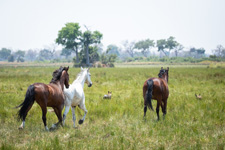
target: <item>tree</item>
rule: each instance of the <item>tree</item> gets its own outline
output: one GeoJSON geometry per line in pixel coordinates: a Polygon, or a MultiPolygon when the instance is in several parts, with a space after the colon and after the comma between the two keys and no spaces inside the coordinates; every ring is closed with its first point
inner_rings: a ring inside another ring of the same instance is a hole
{"type": "Polygon", "coordinates": [[[204,54],[205,53],[205,49],[204,48],[201,48],[197,49],[197,54],[200,55],[204,54]]]}
{"type": "Polygon", "coordinates": [[[127,40],[122,43],[122,44],[126,52],[132,57],[134,57],[135,43],[134,41],[130,42],[127,40]]]}
{"type": "Polygon", "coordinates": [[[17,62],[24,62],[25,51],[19,50],[18,51],[14,53],[14,56],[17,60],[17,62]]]}
{"type": "Polygon", "coordinates": [[[73,50],[76,54],[76,63],[79,63],[78,48],[78,47],[80,44],[80,40],[82,33],[80,30],[80,28],[79,23],[68,23],[64,25],[66,26],[62,28],[58,33],[58,38],[56,39],[56,43],[65,46],[65,49],[69,51],[73,50]]]}
{"type": "MultiPolygon", "coordinates": [[[[100,54],[98,52],[99,48],[98,45],[92,45],[94,46],[89,46],[88,51],[89,55],[89,59],[90,63],[93,63],[100,60],[100,54]]],[[[74,63],[74,67],[76,67],[85,66],[86,64],[86,58],[87,60],[86,53],[86,49],[82,48],[80,52],[79,53],[80,62],[77,64],[75,59],[73,59],[74,63]]]]}
{"type": "Polygon", "coordinates": [[[147,40],[142,40],[138,42],[135,44],[135,48],[139,49],[139,51],[140,49],[142,53],[146,58],[147,56],[147,55],[151,47],[154,47],[155,43],[154,44],[154,40],[146,39],[147,40]]]}
{"type": "Polygon", "coordinates": [[[180,44],[178,43],[174,49],[174,50],[176,57],[178,56],[178,52],[182,50],[183,50],[184,47],[180,44]]]}
{"type": "Polygon", "coordinates": [[[100,56],[98,52],[98,46],[96,45],[94,46],[90,46],[89,49],[89,54],[90,62],[93,63],[100,60],[100,56]]]}
{"type": "Polygon", "coordinates": [[[171,36],[166,40],[166,48],[170,49],[169,50],[169,52],[173,49],[178,46],[179,42],[178,44],[177,41],[174,40],[175,38],[171,36]]]}
{"type": "Polygon", "coordinates": [[[225,49],[222,45],[218,45],[216,49],[214,50],[213,50],[215,55],[220,58],[225,58],[225,49]]]}
{"type": "Polygon", "coordinates": [[[0,51],[0,59],[5,60],[7,60],[11,53],[11,50],[6,48],[2,48],[0,51]]]}
{"type": "Polygon", "coordinates": [[[120,55],[119,50],[119,49],[116,45],[110,44],[112,45],[108,45],[107,48],[106,53],[109,54],[114,54],[118,56],[120,55]]]}
{"type": "Polygon", "coordinates": [[[103,35],[98,31],[91,32],[91,31],[87,29],[87,31],[85,31],[82,35],[81,41],[83,45],[85,50],[86,60],[86,65],[89,66],[90,66],[89,55],[89,46],[93,44],[97,44],[100,43],[103,35]]]}
{"type": "Polygon", "coordinates": [[[51,60],[52,58],[52,52],[50,50],[44,49],[40,51],[39,54],[39,60],[43,61],[46,60],[51,60]]]}
{"type": "Polygon", "coordinates": [[[38,54],[36,50],[35,50],[29,49],[31,50],[28,50],[26,54],[26,58],[31,61],[33,61],[37,58],[38,54]]]}
{"type": "Polygon", "coordinates": [[[101,63],[109,67],[114,67],[114,62],[116,61],[117,55],[113,54],[106,55],[108,54],[104,53],[101,55],[101,63]]]}
{"type": "Polygon", "coordinates": [[[156,45],[158,48],[159,53],[160,51],[163,52],[167,57],[167,54],[165,50],[166,46],[167,48],[167,43],[165,39],[159,39],[161,40],[157,40],[157,44],[156,45]]]}
{"type": "Polygon", "coordinates": [[[102,64],[105,64],[106,66],[107,62],[108,62],[106,53],[102,53],[101,58],[101,59],[102,64]]]}
{"type": "Polygon", "coordinates": [[[163,39],[157,40],[157,44],[158,50],[159,51],[163,52],[166,56],[170,56],[169,55],[171,51],[171,50],[175,50],[175,51],[176,57],[179,50],[180,49],[184,49],[180,46],[179,48],[179,44],[176,40],[175,42],[175,38],[171,36],[167,39],[163,39]]]}
{"type": "Polygon", "coordinates": [[[15,60],[13,55],[11,54],[12,55],[8,56],[8,62],[14,62],[14,60],[15,60]]]}
{"type": "Polygon", "coordinates": [[[205,52],[205,49],[203,48],[198,48],[198,49],[194,47],[192,47],[192,49],[191,47],[189,51],[191,56],[195,58],[199,58],[203,56],[205,52]]]}

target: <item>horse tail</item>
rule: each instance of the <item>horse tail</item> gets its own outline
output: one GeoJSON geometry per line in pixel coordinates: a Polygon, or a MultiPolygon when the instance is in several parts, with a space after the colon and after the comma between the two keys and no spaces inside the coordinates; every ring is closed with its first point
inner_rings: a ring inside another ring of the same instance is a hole
{"type": "Polygon", "coordinates": [[[152,109],[154,111],[153,107],[152,106],[152,99],[153,85],[154,83],[152,79],[151,79],[147,81],[147,86],[146,99],[148,107],[152,109]]]}
{"type": "Polygon", "coordinates": [[[21,107],[19,111],[18,112],[18,117],[19,121],[20,119],[24,121],[26,117],[28,111],[30,111],[27,109],[31,109],[30,108],[33,104],[35,100],[35,93],[34,89],[35,89],[34,85],[30,85],[27,90],[24,101],[20,105],[15,108],[17,108],[21,107]]]}

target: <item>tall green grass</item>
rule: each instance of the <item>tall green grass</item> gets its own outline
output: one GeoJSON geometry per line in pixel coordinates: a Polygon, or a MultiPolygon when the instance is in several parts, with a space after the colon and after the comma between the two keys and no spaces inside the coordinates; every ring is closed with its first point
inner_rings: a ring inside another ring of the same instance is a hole
{"type": "MultiPolygon", "coordinates": [[[[72,124],[72,115],[70,111],[67,117],[65,127],[52,132],[46,132],[41,118],[41,108],[35,103],[29,112],[26,120],[25,129],[21,131],[17,129],[21,123],[17,121],[17,109],[12,108],[22,103],[28,86],[33,83],[38,82],[49,83],[52,77],[52,72],[59,68],[51,67],[22,67],[16,68],[10,67],[0,68],[0,145],[1,149],[224,149],[225,147],[225,93],[224,89],[225,85],[225,69],[218,68],[188,67],[171,67],[169,73],[169,86],[170,94],[168,102],[167,114],[165,120],[157,121],[157,116],[155,112],[148,110],[146,120],[143,120],[143,106],[142,87],[145,80],[150,77],[156,77],[160,68],[151,67],[137,68],[102,68],[90,70],[93,85],[90,89],[85,85],[84,89],[86,100],[86,105],[88,112],[86,119],[82,125],[78,125],[78,120],[83,116],[83,111],[78,108],[76,110],[77,122],[78,128],[74,129],[72,124]],[[112,91],[112,100],[107,100],[103,99],[103,95],[108,91],[112,91]],[[202,95],[202,100],[197,100],[194,93],[202,95]]],[[[58,120],[56,116],[53,112],[47,112],[47,123],[49,127],[58,120]]],[[[71,84],[81,69],[70,68],[69,72],[70,76],[70,82],[71,84]]],[[[156,107],[156,101],[153,101],[153,106],[156,107]]],[[[162,119],[162,113],[160,108],[160,116],[162,119]]]]}

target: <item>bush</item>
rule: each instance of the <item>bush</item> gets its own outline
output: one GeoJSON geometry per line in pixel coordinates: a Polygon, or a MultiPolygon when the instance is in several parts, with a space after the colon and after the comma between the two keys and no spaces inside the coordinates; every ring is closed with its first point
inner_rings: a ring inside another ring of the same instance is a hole
{"type": "Polygon", "coordinates": [[[130,62],[134,61],[134,59],[130,57],[128,57],[127,59],[126,57],[126,62],[130,62]]]}
{"type": "Polygon", "coordinates": [[[108,63],[108,67],[115,67],[113,63],[108,63]]]}

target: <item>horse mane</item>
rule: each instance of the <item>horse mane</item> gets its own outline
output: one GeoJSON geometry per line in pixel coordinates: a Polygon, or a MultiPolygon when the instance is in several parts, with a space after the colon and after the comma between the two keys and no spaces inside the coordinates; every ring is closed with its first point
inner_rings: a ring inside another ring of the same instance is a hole
{"type": "Polygon", "coordinates": [[[51,81],[49,82],[51,83],[55,83],[59,80],[60,80],[62,73],[65,69],[65,67],[60,67],[59,69],[54,71],[52,75],[53,77],[51,81]]]}
{"type": "Polygon", "coordinates": [[[82,75],[85,70],[80,71],[77,75],[76,78],[76,79],[82,75]]]}
{"type": "Polygon", "coordinates": [[[163,69],[161,69],[158,75],[159,78],[162,78],[163,75],[166,71],[163,69]]]}
{"type": "Polygon", "coordinates": [[[79,81],[79,79],[85,70],[85,69],[81,71],[77,74],[75,81],[74,79],[74,81],[75,83],[78,79],[79,81]]]}

